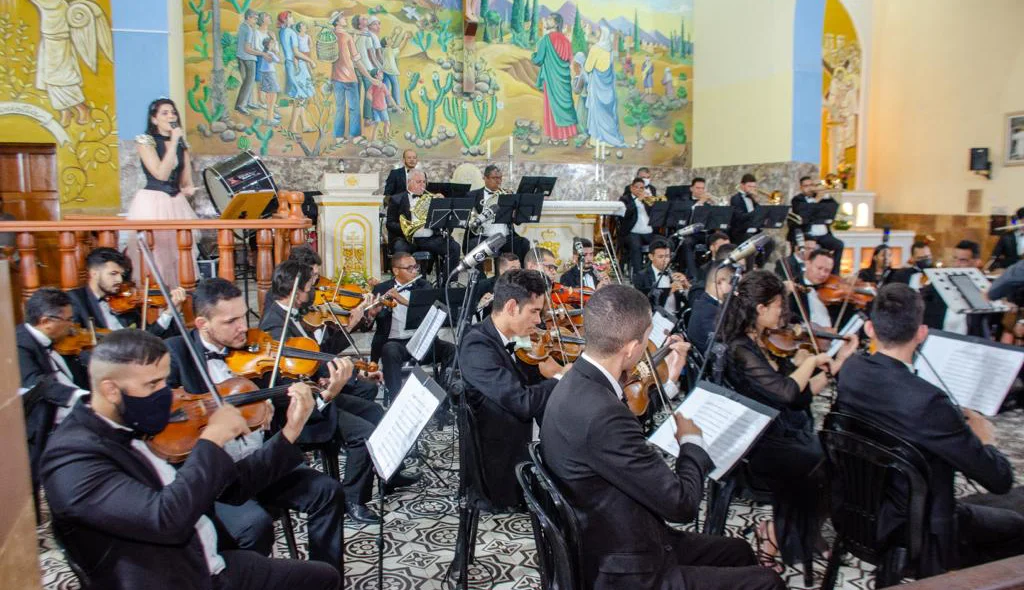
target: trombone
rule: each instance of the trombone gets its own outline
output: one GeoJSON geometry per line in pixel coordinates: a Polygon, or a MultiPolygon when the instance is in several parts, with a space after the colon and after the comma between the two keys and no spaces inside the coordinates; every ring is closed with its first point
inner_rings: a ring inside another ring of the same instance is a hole
{"type": "MultiPolygon", "coordinates": [[[[770,192],[760,188],[755,188],[754,190],[756,194],[764,198],[768,205],[777,205],[781,204],[783,200],[783,196],[782,192],[778,190],[770,191],[770,192]]],[[[737,185],[737,190],[741,193],[747,193],[742,187],[742,185],[737,185]]]]}

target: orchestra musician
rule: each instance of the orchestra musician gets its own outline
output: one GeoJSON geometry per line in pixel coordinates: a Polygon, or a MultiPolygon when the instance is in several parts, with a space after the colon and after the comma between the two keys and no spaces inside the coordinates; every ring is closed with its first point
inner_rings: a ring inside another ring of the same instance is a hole
{"type": "Polygon", "coordinates": [[[544,275],[549,283],[559,282],[557,273],[558,269],[556,256],[549,250],[542,247],[534,246],[528,252],[523,260],[523,265],[525,269],[539,271],[544,275]]]}
{"type": "Polygon", "coordinates": [[[857,276],[859,280],[873,284],[880,288],[888,281],[892,272],[892,250],[886,243],[882,243],[875,248],[872,255],[870,266],[860,269],[857,276]]]}
{"type": "MultiPolygon", "coordinates": [[[[509,238],[509,226],[505,224],[490,223],[485,225],[481,234],[474,236],[467,232],[466,252],[475,247],[481,242],[494,235],[499,234],[505,235],[507,239],[502,249],[512,251],[521,261],[529,249],[530,241],[518,234],[513,225],[511,238],[509,238]]],[[[466,196],[474,200],[474,208],[477,214],[481,213],[485,206],[490,207],[497,205],[499,196],[502,192],[501,186],[503,175],[499,167],[491,163],[484,168],[484,186],[478,189],[469,191],[466,196]]]]}
{"type": "MultiPolygon", "coordinates": [[[[587,349],[554,388],[546,407],[540,433],[542,459],[579,517],[583,587],[604,590],[627,588],[701,589],[781,589],[786,587],[776,573],[757,566],[749,544],[739,539],[684,532],[666,525],[665,521],[684,523],[696,517],[703,494],[703,483],[713,466],[699,428],[680,414],[673,414],[680,451],[673,468],[668,466],[659,451],[649,445],[638,420],[624,402],[619,379],[642,359],[652,327],[650,307],[644,294],[628,286],[611,285],[594,293],[583,310],[587,331],[587,349]]],[[[670,375],[680,375],[689,346],[677,335],[669,338],[673,351],[667,358],[670,375]]]]}
{"type": "Polygon", "coordinates": [[[740,185],[740,191],[732,195],[730,199],[730,205],[733,209],[730,224],[730,239],[732,243],[738,244],[760,232],[760,228],[753,227],[754,212],[760,207],[756,197],[757,183],[755,176],[746,172],[742,177],[740,185]]]}
{"type": "Polygon", "coordinates": [[[833,267],[832,252],[820,248],[809,253],[801,275],[793,274],[795,280],[799,281],[802,288],[791,289],[795,295],[790,301],[791,317],[800,318],[798,305],[802,305],[804,310],[808,313],[810,321],[814,325],[827,328],[833,325],[833,313],[838,313],[840,307],[832,306],[836,309],[831,310],[818,298],[817,288],[824,284],[830,275],[833,267]]]}
{"type": "Polygon", "coordinates": [[[405,149],[402,155],[403,165],[391,170],[386,179],[383,194],[387,197],[403,193],[407,191],[407,179],[409,175],[417,166],[418,160],[418,156],[416,151],[412,149],[405,149]]]}
{"type": "MultiPolygon", "coordinates": [[[[682,238],[676,260],[677,267],[683,268],[688,278],[693,279],[697,277],[699,273],[696,257],[697,244],[702,241],[711,233],[705,230],[696,234],[682,238]]],[[[706,180],[701,177],[696,177],[690,181],[691,211],[697,207],[712,206],[711,196],[706,189],[706,180]]]]}
{"type": "MultiPolygon", "coordinates": [[[[638,178],[642,180],[644,185],[644,194],[647,196],[657,196],[657,187],[650,182],[651,174],[649,168],[645,167],[638,168],[634,178],[638,178]]],[[[631,184],[625,187],[622,196],[627,197],[631,195],[631,184]]]]}
{"type": "Polygon", "coordinates": [[[459,363],[466,386],[466,398],[476,413],[482,455],[480,459],[489,496],[480,500],[484,506],[495,511],[514,509],[522,504],[522,494],[515,477],[515,465],[529,459],[527,448],[532,439],[534,421],[540,421],[549,396],[557,381],[572,365],[562,366],[550,357],[539,364],[540,380],[528,379],[515,355],[516,337],[528,337],[535,331],[545,304],[546,285],[542,275],[534,270],[512,270],[503,274],[496,282],[491,315],[468,331],[459,350],[459,363]]]}
{"type": "Polygon", "coordinates": [[[669,267],[671,256],[671,251],[669,242],[662,238],[657,238],[651,243],[648,254],[649,264],[644,268],[634,274],[632,283],[635,288],[646,294],[652,307],[661,307],[674,314],[678,314],[686,303],[686,294],[690,287],[689,280],[681,273],[672,271],[669,267]]]}
{"type": "Polygon", "coordinates": [[[708,260],[701,265],[692,281],[695,287],[703,287],[707,276],[711,268],[717,263],[724,259],[737,245],[732,244],[727,234],[720,231],[716,231],[707,236],[708,260]]]}
{"type": "Polygon", "coordinates": [[[912,244],[911,251],[911,263],[909,266],[893,270],[889,276],[889,282],[906,284],[915,290],[920,290],[923,278],[925,277],[924,270],[933,266],[933,262],[931,249],[928,243],[923,241],[916,241],[912,244]]]}
{"type": "Polygon", "coordinates": [[[783,265],[787,264],[791,273],[795,275],[799,275],[804,273],[808,256],[812,253],[818,250],[818,242],[813,238],[805,238],[804,243],[802,247],[796,247],[795,243],[791,243],[792,252],[783,259],[777,260],[775,266],[775,273],[781,278],[785,280],[786,276],[786,272],[783,265]]]}
{"type": "Polygon", "coordinates": [[[691,292],[690,301],[691,310],[689,319],[686,329],[687,336],[692,344],[702,353],[707,353],[711,343],[711,338],[714,333],[721,306],[732,289],[732,281],[735,270],[734,265],[718,262],[710,273],[711,277],[701,289],[694,288],[691,292]]]}
{"type": "Polygon", "coordinates": [[[634,178],[629,187],[629,192],[618,199],[625,205],[625,212],[619,223],[619,238],[620,246],[627,251],[628,258],[630,265],[630,272],[637,272],[642,266],[642,246],[650,244],[656,235],[650,223],[650,217],[651,205],[644,199],[650,196],[646,194],[644,181],[640,178],[634,178]]]}
{"type": "Polygon", "coordinates": [[[92,588],[177,590],[183,588],[337,589],[341,583],[340,562],[330,565],[313,561],[270,559],[252,551],[220,549],[213,507],[216,500],[240,502],[266,488],[288,480],[301,465],[305,456],[295,443],[314,404],[309,387],[300,383],[290,387],[286,426],[253,454],[236,462],[224,449],[227,443],[250,430],[237,407],[227,404],[213,412],[188,458],[177,470],[150,450],[142,437],[160,433],[169,421],[173,393],[167,383],[171,363],[166,345],[159,338],[138,330],[123,330],[107,336],[94,350],[90,360],[91,402],[78,404],[50,440],[42,462],[43,480],[55,530],[59,533],[66,550],[89,575],[92,588]]]}
{"type": "Polygon", "coordinates": [[[810,223],[810,205],[827,201],[836,202],[831,194],[826,193],[819,199],[815,187],[820,185],[812,180],[810,176],[804,176],[799,179],[801,192],[791,198],[791,212],[800,216],[803,222],[798,226],[793,227],[802,230],[806,238],[813,238],[818,246],[832,252],[834,264],[832,274],[839,274],[844,243],[832,234],[832,224],[816,224],[810,223]]]}
{"type": "Polygon", "coordinates": [[[53,349],[53,344],[69,333],[73,326],[72,304],[68,294],[57,289],[44,287],[36,291],[26,303],[24,323],[17,326],[15,332],[22,399],[25,419],[33,490],[39,487],[39,462],[53,427],[69,414],[78,399],[89,394],[86,373],[75,358],[65,358],[53,349]]]}
{"type": "MultiPolygon", "coordinates": [[[[925,533],[918,563],[907,565],[916,570],[918,579],[1024,553],[1024,517],[1014,511],[955,500],[954,477],[957,471],[996,494],[1006,494],[1014,484],[1013,466],[996,447],[996,430],[989,421],[973,410],[957,406],[945,392],[919,376],[913,368],[916,352],[929,333],[923,322],[924,306],[920,295],[904,284],[890,284],[880,288],[864,330],[878,348],[873,355],[858,355],[848,360],[839,376],[838,392],[834,410],[856,416],[882,428],[910,443],[922,453],[930,468],[927,473],[928,506],[924,521],[925,533]]],[[[905,510],[887,503],[882,510],[889,515],[879,536],[905,524],[905,510]]]]}
{"type": "MultiPolygon", "coordinates": [[[[87,329],[90,323],[96,328],[113,330],[142,327],[142,317],[139,309],[133,309],[123,313],[114,313],[106,297],[119,293],[129,266],[128,259],[120,252],[112,248],[99,247],[92,250],[85,259],[88,276],[87,284],[67,292],[72,300],[74,322],[87,329]]],[[[146,330],[159,337],[165,337],[178,332],[172,325],[172,313],[170,309],[166,309],[153,324],[146,326],[146,330]]],[[[179,286],[170,291],[171,302],[179,312],[187,297],[186,291],[179,286]]]]}
{"type": "Polygon", "coordinates": [[[576,237],[574,241],[572,265],[561,276],[558,282],[567,287],[595,289],[606,284],[610,281],[609,277],[596,271],[593,264],[594,256],[594,250],[593,243],[587,238],[576,237]],[[577,243],[581,247],[583,254],[582,272],[577,251],[577,243]]]}
{"type": "MultiPolygon", "coordinates": [[[[1024,226],[1002,234],[996,244],[991,255],[992,262],[991,269],[997,269],[1008,268],[1018,261],[1024,258],[1024,226]]],[[[1024,219],[1024,206],[1016,211],[1015,215],[1015,219],[1019,222],[1024,219]]]]}
{"type": "MultiPolygon", "coordinates": [[[[299,465],[261,488],[251,499],[238,508],[217,504],[218,517],[241,547],[266,547],[268,534],[272,540],[272,522],[260,506],[294,510],[308,514],[309,553],[311,559],[326,562],[343,572],[343,490],[340,482],[309,466],[299,465]]],[[[216,384],[236,376],[226,362],[229,352],[245,346],[247,331],[246,321],[247,309],[241,290],[234,284],[222,278],[212,278],[199,282],[193,294],[196,327],[185,335],[166,340],[170,355],[170,367],[166,379],[169,388],[181,388],[190,393],[205,393],[207,388],[200,369],[193,361],[185,338],[189,338],[195,349],[204,355],[207,370],[216,384]]],[[[266,447],[262,430],[257,430],[226,445],[225,450],[238,461],[266,447]]],[[[328,401],[335,397],[351,376],[351,363],[341,362],[334,365],[329,383],[320,395],[328,401]]],[[[301,423],[290,440],[295,443],[311,410],[306,410],[301,423]]]]}
{"type": "MultiPolygon", "coordinates": [[[[734,293],[729,313],[724,316],[722,332],[724,341],[729,347],[726,368],[728,379],[738,393],[778,410],[779,414],[747,455],[752,473],[772,490],[772,520],[761,523],[755,531],[761,563],[779,567],[774,558],[780,553],[785,563],[809,562],[820,539],[820,498],[823,494],[824,476],[822,465],[824,454],[815,430],[810,408],[813,395],[821,393],[828,383],[828,371],[835,375],[857,348],[857,339],[853,335],[833,360],[827,353],[811,354],[802,351],[791,358],[779,357],[771,353],[764,341],[765,331],[781,327],[786,289],[782,280],[769,271],[759,270],[749,273],[741,279],[734,293]]],[[[818,263],[832,262],[826,254],[818,263]]]]}
{"type": "Polygon", "coordinates": [[[407,174],[407,191],[392,195],[387,206],[386,223],[392,254],[403,252],[411,254],[418,251],[428,251],[440,257],[440,269],[437,283],[442,285],[447,278],[451,263],[459,259],[460,249],[455,240],[431,229],[421,228],[414,234],[412,244],[407,240],[402,230],[400,216],[411,221],[411,211],[416,205],[419,199],[428,198],[424,194],[426,186],[426,177],[424,172],[414,168],[407,174]]]}

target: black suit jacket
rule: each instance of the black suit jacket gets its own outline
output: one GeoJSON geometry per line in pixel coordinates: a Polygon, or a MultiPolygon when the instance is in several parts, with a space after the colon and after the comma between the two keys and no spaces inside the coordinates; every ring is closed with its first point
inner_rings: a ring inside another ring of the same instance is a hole
{"type": "MultiPolygon", "coordinates": [[[[392,313],[391,308],[382,307],[374,319],[376,328],[371,344],[371,360],[379,361],[384,344],[389,338],[391,329],[392,313]]],[[[408,299],[410,290],[431,288],[430,283],[421,277],[417,277],[410,286],[401,293],[408,299]]],[[[382,295],[396,286],[393,278],[378,284],[371,292],[375,295],[382,295]]]]}
{"type": "Polygon", "coordinates": [[[689,320],[685,330],[689,340],[702,354],[706,353],[711,336],[714,332],[720,305],[715,299],[702,289],[691,292],[691,310],[689,320]]]}
{"type": "MultiPolygon", "coordinates": [[[[574,265],[570,267],[567,271],[560,276],[559,283],[564,286],[569,287],[579,288],[582,282],[579,267],[574,265]]],[[[598,278],[592,269],[583,272],[584,275],[592,276],[594,282],[595,288],[598,283],[598,278]]]]}
{"type": "MultiPolygon", "coordinates": [[[[488,277],[478,280],[472,296],[472,310],[476,310],[482,297],[488,293],[493,294],[495,284],[498,277],[488,277]]],[[[481,320],[491,316],[491,305],[486,305],[478,314],[481,320]]]]}
{"type": "MultiPolygon", "coordinates": [[[[801,216],[803,223],[799,225],[790,224],[791,228],[801,229],[805,236],[809,236],[812,224],[809,221],[811,203],[808,201],[808,197],[804,193],[799,193],[791,198],[790,206],[793,213],[801,216]]],[[[832,197],[826,195],[819,201],[815,203],[820,203],[827,200],[834,201],[832,197]]],[[[828,235],[832,235],[832,223],[826,225],[828,235]]]]}
{"type": "Polygon", "coordinates": [[[483,453],[482,461],[491,503],[499,507],[508,507],[519,504],[521,496],[514,471],[516,465],[529,459],[527,447],[532,440],[533,420],[540,422],[549,396],[557,381],[551,378],[532,383],[504,346],[491,317],[474,326],[466,335],[459,351],[459,361],[467,392],[467,399],[476,413],[483,453]]]}
{"type": "Polygon", "coordinates": [[[1009,267],[1021,259],[1017,254],[1016,235],[1016,231],[1011,231],[1001,235],[991,255],[994,260],[992,268],[996,269],[1009,267]]]}
{"type": "Polygon", "coordinates": [[[706,451],[693,444],[683,444],[673,472],[656,449],[649,445],[639,422],[615,393],[610,383],[599,369],[581,358],[556,386],[547,405],[541,430],[542,456],[570,504],[577,510],[581,526],[583,587],[599,589],[656,588],[668,568],[677,565],[674,553],[665,549],[676,542],[676,534],[664,521],[686,523],[697,515],[703,492],[703,481],[713,465],[706,451]]]}
{"type": "MultiPolygon", "coordinates": [[[[655,272],[652,266],[648,264],[640,271],[634,274],[632,278],[633,287],[646,295],[652,307],[664,307],[667,300],[672,291],[668,288],[655,288],[655,272]]],[[[678,305],[684,297],[682,292],[677,293],[676,302],[678,305]]],[[[671,271],[667,269],[665,272],[671,281],[671,271]]],[[[673,313],[677,313],[679,309],[667,309],[673,313]]]]}
{"type": "Polygon", "coordinates": [[[398,168],[392,169],[387,176],[383,193],[386,196],[392,196],[406,191],[407,187],[406,183],[407,173],[404,165],[398,168]]]}
{"type": "MultiPolygon", "coordinates": [[[[72,301],[74,322],[83,327],[87,327],[90,318],[96,328],[110,329],[96,299],[91,292],[88,286],[83,286],[67,292],[72,301]]],[[[132,310],[121,314],[116,314],[123,327],[127,328],[131,327],[138,328],[141,324],[141,310],[132,310]]],[[[167,337],[178,332],[173,323],[166,330],[156,323],[148,325],[146,331],[158,337],[167,337]]]]}
{"type": "Polygon", "coordinates": [[[759,232],[748,233],[748,228],[752,227],[754,215],[760,206],[756,199],[752,197],[753,209],[749,212],[746,211],[743,193],[736,192],[730,199],[730,205],[732,209],[729,232],[731,242],[735,244],[740,244],[745,240],[759,232]]]}
{"type": "Polygon", "coordinates": [[[403,191],[392,195],[389,200],[386,211],[386,228],[388,232],[389,243],[393,244],[399,239],[405,239],[404,235],[401,228],[400,217],[404,217],[408,220],[411,220],[410,200],[408,193],[403,191]]]}
{"type": "Polygon", "coordinates": [[[236,463],[225,451],[209,441],[200,439],[171,484],[164,486],[148,460],[130,446],[133,433],[112,428],[84,404],[78,404],[52,437],[43,459],[43,477],[48,504],[69,552],[86,571],[97,589],[213,589],[212,581],[195,525],[201,515],[212,516],[215,500],[239,504],[304,461],[302,452],[283,437],[275,436],[253,454],[236,463]]]}
{"type": "MultiPolygon", "coordinates": [[[[855,415],[876,424],[916,446],[923,454],[930,468],[928,523],[930,529],[922,556],[920,577],[934,575],[958,566],[956,560],[954,473],[958,471],[995,493],[1007,493],[1013,485],[1012,467],[1006,457],[993,446],[982,444],[969,428],[961,411],[952,403],[944,392],[913,373],[899,360],[877,353],[871,356],[857,355],[847,360],[838,376],[838,392],[834,410],[855,415]]],[[[893,516],[883,520],[891,530],[904,522],[897,506],[886,506],[893,516]]]]}
{"type": "MultiPolygon", "coordinates": [[[[636,223],[638,217],[638,213],[635,201],[631,192],[629,192],[618,199],[625,205],[625,214],[620,218],[618,228],[618,239],[621,244],[625,243],[628,235],[632,230],[636,223]]],[[[644,205],[649,217],[650,215],[651,207],[644,205]]]]}

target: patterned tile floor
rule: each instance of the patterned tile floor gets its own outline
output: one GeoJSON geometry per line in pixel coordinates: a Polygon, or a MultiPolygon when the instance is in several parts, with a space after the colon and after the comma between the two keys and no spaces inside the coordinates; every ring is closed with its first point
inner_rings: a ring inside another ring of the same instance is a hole
{"type": "MultiPolygon", "coordinates": [[[[454,429],[450,426],[442,430],[429,429],[423,434],[421,447],[425,460],[437,473],[424,468],[422,483],[387,498],[385,534],[384,588],[388,590],[439,590],[453,587],[443,581],[452,558],[458,523],[455,494],[457,479],[457,448],[454,429]]],[[[470,570],[471,588],[490,588],[504,590],[540,589],[529,516],[524,514],[481,515],[476,560],[470,570]]],[[[346,528],[346,588],[358,590],[377,589],[377,528],[348,524],[346,528]]],[[[75,590],[78,585],[49,533],[48,514],[44,514],[44,522],[39,528],[39,553],[45,588],[49,590],[75,590]]],[[[1000,446],[1013,461],[1020,484],[1024,470],[1024,410],[1014,410],[1000,415],[994,420],[1000,436],[1000,446]]],[[[769,508],[735,500],[729,511],[727,534],[738,537],[746,526],[770,516],[769,508]]],[[[848,556],[848,565],[841,568],[837,589],[873,589],[872,568],[848,556]]],[[[804,588],[802,573],[793,568],[787,568],[785,576],[790,588],[804,588]]],[[[294,519],[300,552],[305,556],[306,533],[304,518],[294,519]]],[[[962,496],[980,491],[962,479],[957,482],[957,494],[962,496]]],[[[286,548],[279,528],[275,555],[286,556],[286,548]]],[[[815,564],[816,584],[820,584],[825,564],[821,561],[815,564]]],[[[815,413],[827,410],[824,401],[815,413]]]]}

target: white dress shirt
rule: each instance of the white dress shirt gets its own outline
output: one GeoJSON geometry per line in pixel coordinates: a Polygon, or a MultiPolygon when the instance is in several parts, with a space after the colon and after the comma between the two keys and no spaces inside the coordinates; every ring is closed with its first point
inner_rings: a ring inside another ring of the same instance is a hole
{"type": "MultiPolygon", "coordinates": [[[[245,436],[231,440],[223,446],[224,450],[237,462],[254,452],[262,446],[264,438],[263,430],[256,430],[245,436]]],[[[215,384],[220,383],[235,376],[223,359],[207,359],[206,364],[211,378],[215,384]]],[[[208,342],[200,336],[201,341],[205,349],[211,352],[222,354],[226,354],[230,351],[225,347],[219,348],[208,342]]],[[[271,404],[268,400],[262,403],[271,404]]]]}
{"type": "Polygon", "coordinates": [[[754,208],[754,204],[753,200],[750,196],[743,192],[742,196],[743,202],[747,213],[753,212],[754,208]]]}
{"type": "MultiPolygon", "coordinates": [[[[205,515],[201,515],[194,526],[204,554],[211,576],[220,574],[227,566],[217,550],[217,533],[214,525],[210,518],[205,515]]],[[[138,438],[134,438],[130,443],[133,449],[143,456],[157,474],[165,487],[176,479],[177,470],[166,461],[154,454],[149,448],[147,444],[138,438]]],[[[116,423],[97,413],[98,417],[115,429],[129,431],[132,430],[116,423]]]]}
{"type": "MultiPolygon", "coordinates": [[[[667,270],[661,273],[659,277],[659,271],[658,271],[652,267],[651,270],[653,272],[656,279],[654,288],[661,289],[671,289],[671,273],[667,270]]],[[[663,306],[670,311],[676,309],[676,294],[671,291],[663,306]]]]}
{"type": "MultiPolygon", "coordinates": [[[[396,340],[406,340],[412,338],[416,330],[406,330],[405,328],[408,311],[408,306],[398,303],[392,309],[392,314],[391,329],[389,335],[389,339],[396,340]]],[[[399,284],[396,279],[395,286],[396,290],[401,291],[412,283],[399,284]]]]}
{"type": "MultiPolygon", "coordinates": [[[[812,224],[808,233],[809,236],[814,237],[826,235],[828,231],[827,225],[823,224],[812,224]]],[[[816,196],[804,196],[809,204],[815,204],[818,202],[816,196]]]]}
{"type": "MultiPolygon", "coordinates": [[[[56,370],[56,380],[65,385],[77,388],[78,386],[74,383],[72,373],[63,357],[55,351],[49,348],[52,344],[52,340],[30,324],[24,323],[25,327],[35,340],[44,348],[48,349],[48,358],[51,364],[52,368],[56,370]]],[[[77,389],[70,397],[66,406],[58,407],[55,416],[54,425],[58,424],[68,415],[75,404],[81,398],[91,392],[81,389],[77,389]]],[[[31,388],[21,388],[18,393],[23,394],[31,388]]]]}
{"type": "Polygon", "coordinates": [[[811,323],[824,327],[830,327],[832,323],[830,315],[826,307],[819,298],[816,289],[811,289],[808,293],[808,312],[811,323]]]}
{"type": "Polygon", "coordinates": [[[1024,257],[1024,233],[1019,231],[1015,232],[1015,236],[1016,250],[1018,257],[1024,257]]]}
{"type": "Polygon", "coordinates": [[[643,235],[651,234],[653,230],[650,224],[649,217],[645,206],[641,200],[634,196],[633,199],[637,212],[637,219],[631,231],[631,233],[643,235]]]}

